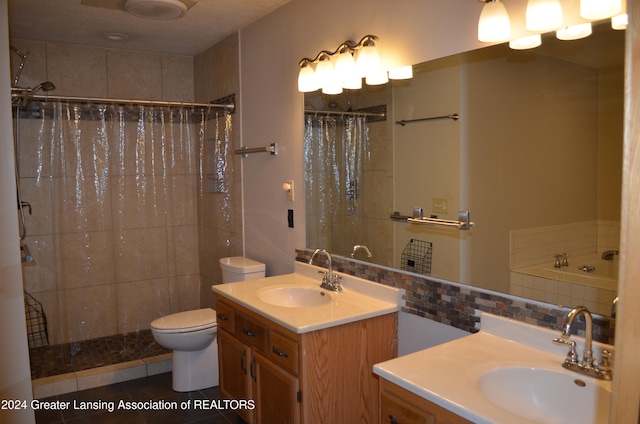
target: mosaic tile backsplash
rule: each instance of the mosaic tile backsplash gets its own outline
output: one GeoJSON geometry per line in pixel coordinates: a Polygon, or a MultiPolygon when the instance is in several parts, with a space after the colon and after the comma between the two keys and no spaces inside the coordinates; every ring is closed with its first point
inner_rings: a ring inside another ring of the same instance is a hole
{"type": "MultiPolygon", "coordinates": [[[[439,281],[430,278],[334,256],[332,265],[334,270],[386,285],[406,290],[403,300],[402,311],[470,332],[479,332],[479,311],[496,315],[559,331],[570,308],[551,305],[455,283],[439,281]]],[[[600,342],[614,344],[615,320],[594,315],[593,330],[593,339],[600,342]]],[[[313,251],[296,249],[296,260],[307,263],[313,251]]],[[[575,326],[574,332],[580,336],[584,336],[584,322],[580,317],[575,326]]],[[[314,264],[326,266],[325,257],[314,260],[314,264]]]]}

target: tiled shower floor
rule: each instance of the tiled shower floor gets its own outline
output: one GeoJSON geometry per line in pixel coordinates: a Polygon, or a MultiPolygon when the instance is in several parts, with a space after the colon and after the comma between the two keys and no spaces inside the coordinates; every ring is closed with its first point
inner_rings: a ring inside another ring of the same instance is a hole
{"type": "Polygon", "coordinates": [[[170,351],[158,345],[153,338],[150,330],[143,330],[135,333],[105,337],[78,342],[32,348],[30,350],[31,376],[33,380],[96,368],[168,354],[170,351]]]}

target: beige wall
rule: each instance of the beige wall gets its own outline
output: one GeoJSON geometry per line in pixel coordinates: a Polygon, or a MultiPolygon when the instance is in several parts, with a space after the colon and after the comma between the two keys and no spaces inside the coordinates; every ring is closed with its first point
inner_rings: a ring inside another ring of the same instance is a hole
{"type": "MultiPolygon", "coordinates": [[[[0,351],[0,399],[19,399],[28,402],[32,399],[32,395],[26,330],[23,324],[25,319],[18,230],[17,223],[16,194],[13,135],[10,102],[4,101],[0,106],[0,151],[4,152],[0,156],[0,229],[0,320],[3,324],[0,330],[0,343],[3,347],[0,351]]],[[[26,424],[35,423],[34,411],[30,409],[6,410],[0,411],[0,422],[7,424],[26,424]]],[[[7,58],[9,54],[7,30],[0,33],[0,57],[7,58]]],[[[8,60],[3,59],[0,68],[0,79],[7,82],[10,78],[10,69],[8,60]]],[[[7,29],[7,9],[6,2],[0,7],[0,26],[7,29]]],[[[0,93],[5,100],[10,96],[9,84],[3,84],[0,93]]]]}

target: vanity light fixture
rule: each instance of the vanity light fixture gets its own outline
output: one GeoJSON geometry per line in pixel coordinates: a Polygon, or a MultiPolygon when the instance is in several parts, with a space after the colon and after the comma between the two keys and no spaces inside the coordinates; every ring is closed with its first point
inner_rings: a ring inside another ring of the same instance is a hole
{"type": "Polygon", "coordinates": [[[592,34],[592,27],[591,23],[584,23],[561,28],[556,31],[556,37],[560,40],[575,40],[587,37],[592,34]]]}
{"type": "Polygon", "coordinates": [[[508,40],[511,36],[511,23],[506,9],[501,0],[477,0],[484,4],[478,23],[478,40],[482,42],[502,42],[508,40]]]}
{"type": "Polygon", "coordinates": [[[378,37],[373,35],[366,35],[358,43],[348,40],[341,44],[335,51],[331,52],[324,50],[319,53],[314,59],[304,58],[299,61],[298,92],[311,92],[321,89],[324,94],[340,94],[343,89],[362,89],[362,78],[369,85],[377,85],[387,83],[389,79],[406,79],[412,77],[412,67],[404,67],[396,69],[388,72],[382,68],[380,58],[375,43],[378,37]]]}
{"type": "Polygon", "coordinates": [[[539,32],[543,32],[558,29],[563,25],[563,17],[562,8],[559,0],[528,0],[526,11],[526,29],[530,31],[539,32]]]}
{"type": "Polygon", "coordinates": [[[580,0],[580,16],[585,19],[594,20],[608,18],[618,14],[622,11],[622,0],[580,0]]]}

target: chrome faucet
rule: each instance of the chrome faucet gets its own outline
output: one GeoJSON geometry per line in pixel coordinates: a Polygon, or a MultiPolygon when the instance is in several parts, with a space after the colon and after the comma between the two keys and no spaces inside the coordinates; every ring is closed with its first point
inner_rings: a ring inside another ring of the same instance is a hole
{"type": "Polygon", "coordinates": [[[612,356],[607,350],[602,350],[602,359],[596,363],[593,357],[592,343],[593,331],[593,322],[591,313],[585,306],[579,306],[572,309],[567,315],[560,338],[554,338],[553,343],[567,345],[571,347],[564,362],[563,367],[570,370],[586,374],[604,380],[611,380],[612,374],[609,358],[612,356]],[[585,343],[582,361],[580,361],[576,351],[576,345],[575,341],[569,341],[571,334],[571,327],[576,317],[581,314],[584,315],[585,323],[585,343]]]}
{"type": "Polygon", "coordinates": [[[364,250],[365,253],[368,258],[372,258],[372,254],[369,249],[366,245],[355,245],[353,248],[352,252],[350,255],[351,258],[354,258],[358,250],[364,250]]]}
{"type": "Polygon", "coordinates": [[[339,292],[343,290],[342,289],[340,282],[341,277],[333,273],[332,266],[332,259],[331,254],[324,249],[316,249],[309,260],[309,264],[313,264],[313,259],[319,254],[323,254],[327,257],[328,263],[328,272],[323,272],[324,276],[320,287],[331,291],[335,291],[339,292]]]}

